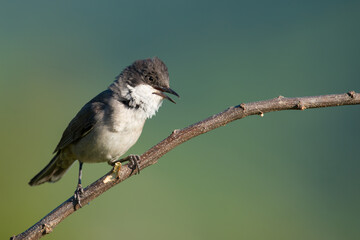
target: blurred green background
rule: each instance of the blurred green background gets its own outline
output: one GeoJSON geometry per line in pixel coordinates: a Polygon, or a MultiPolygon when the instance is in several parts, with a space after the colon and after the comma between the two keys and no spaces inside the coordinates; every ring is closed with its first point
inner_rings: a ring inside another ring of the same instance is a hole
{"type": "MultiPolygon", "coordinates": [[[[0,164],[1,200],[0,237],[6,239],[25,230],[73,194],[76,185],[77,164],[57,183],[31,187],[26,182],[48,163],[64,129],[83,104],[108,86],[122,69],[137,59],[158,56],[168,65],[172,86],[181,96],[176,105],[165,102],[156,117],[147,122],[140,140],[129,152],[140,154],[170,134],[173,129],[184,127],[239,103],[268,99],[282,95],[291,97],[360,91],[360,1],[83,1],[43,1],[2,1],[0,8],[0,99],[2,103],[0,117],[0,164]]],[[[178,147],[163,157],[158,163],[114,188],[62,222],[46,239],[327,239],[360,239],[360,165],[359,156],[360,106],[346,106],[342,107],[301,111],[287,111],[246,118],[196,138],[178,147]]],[[[105,164],[85,164],[83,180],[86,186],[111,169],[105,164]]]]}

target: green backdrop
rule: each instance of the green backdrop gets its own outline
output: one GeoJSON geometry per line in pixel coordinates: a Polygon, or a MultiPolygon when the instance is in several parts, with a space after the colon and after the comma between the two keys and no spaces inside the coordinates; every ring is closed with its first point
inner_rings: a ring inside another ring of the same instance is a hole
{"type": "MultiPolygon", "coordinates": [[[[31,187],[26,184],[50,159],[64,129],[83,104],[108,86],[122,69],[137,59],[158,56],[168,65],[172,86],[181,96],[176,105],[166,102],[155,117],[147,122],[140,140],[129,152],[140,154],[170,134],[173,129],[184,127],[239,103],[268,99],[282,95],[291,97],[360,91],[360,1],[111,1],[1,1],[0,12],[0,165],[1,202],[0,237],[6,239],[25,230],[74,193],[76,184],[77,164],[57,183],[31,187]]],[[[46,239],[294,239],[358,239],[360,235],[360,165],[359,156],[360,106],[346,106],[334,108],[270,113],[263,117],[255,116],[238,121],[187,142],[164,156],[158,163],[114,188],[62,222],[46,239]]],[[[85,164],[83,179],[85,186],[111,169],[105,164],[85,164]]]]}

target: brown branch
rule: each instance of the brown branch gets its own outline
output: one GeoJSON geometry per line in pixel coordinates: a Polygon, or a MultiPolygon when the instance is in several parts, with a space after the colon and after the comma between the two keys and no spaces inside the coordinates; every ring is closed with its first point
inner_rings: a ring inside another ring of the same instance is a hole
{"type": "MultiPolygon", "coordinates": [[[[286,98],[282,96],[269,100],[243,104],[230,108],[220,113],[180,130],[174,130],[171,135],[150,149],[141,156],[140,169],[143,169],[151,165],[156,163],[158,159],[171,150],[182,143],[187,141],[194,137],[212,130],[219,127],[224,126],[228,123],[251,115],[258,115],[262,116],[268,112],[284,110],[303,110],[311,108],[316,108],[360,104],[360,94],[351,91],[345,94],[338,94],[296,98],[286,98]]],[[[44,235],[51,233],[54,228],[64,219],[75,211],[73,197],[71,197],[26,231],[16,236],[11,239],[38,239],[44,235]]],[[[121,168],[119,177],[112,171],[111,171],[87,187],[84,191],[82,202],[83,206],[117,184],[125,180],[135,173],[131,174],[131,169],[126,165],[121,168]]]]}

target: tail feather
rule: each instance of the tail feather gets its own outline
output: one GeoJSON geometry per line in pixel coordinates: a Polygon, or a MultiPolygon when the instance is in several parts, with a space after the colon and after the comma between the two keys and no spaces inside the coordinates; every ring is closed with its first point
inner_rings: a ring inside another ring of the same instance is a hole
{"type": "Polygon", "coordinates": [[[38,174],[29,181],[29,185],[32,186],[39,185],[46,182],[55,182],[59,180],[66,172],[72,164],[74,162],[69,162],[68,164],[64,164],[60,162],[59,151],[52,159],[45,167],[45,168],[41,170],[38,174]]]}

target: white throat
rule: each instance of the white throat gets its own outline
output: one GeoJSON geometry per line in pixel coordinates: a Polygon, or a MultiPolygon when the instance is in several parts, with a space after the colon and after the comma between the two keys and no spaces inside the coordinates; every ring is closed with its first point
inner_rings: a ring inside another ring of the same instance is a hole
{"type": "Polygon", "coordinates": [[[129,85],[127,85],[126,92],[122,92],[122,96],[129,100],[129,105],[132,107],[137,107],[144,112],[144,117],[146,118],[150,118],[156,114],[162,103],[163,98],[160,96],[153,93],[157,91],[159,91],[149,85],[145,84],[140,84],[140,85],[133,87],[129,85]]]}

